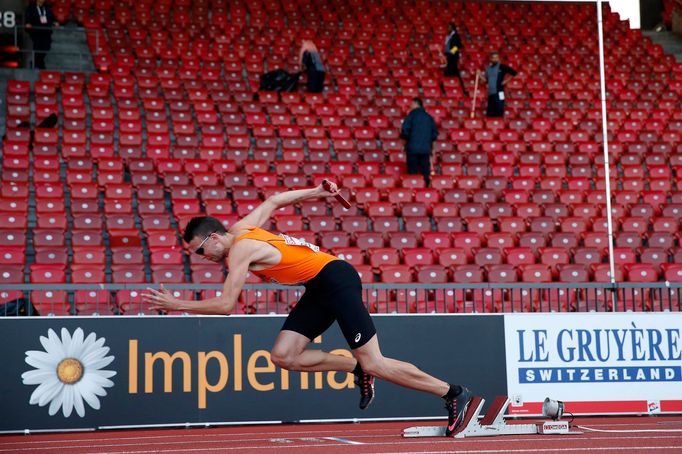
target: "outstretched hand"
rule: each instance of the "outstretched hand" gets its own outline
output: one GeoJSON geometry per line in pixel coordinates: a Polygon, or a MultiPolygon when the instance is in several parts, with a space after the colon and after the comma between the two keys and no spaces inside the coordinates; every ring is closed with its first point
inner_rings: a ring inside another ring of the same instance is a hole
{"type": "Polygon", "coordinates": [[[325,179],[318,187],[322,195],[327,196],[334,196],[340,193],[340,189],[336,183],[325,179]]]}
{"type": "Polygon", "coordinates": [[[142,296],[143,301],[151,305],[153,309],[159,310],[170,311],[179,309],[179,299],[175,298],[172,293],[161,284],[160,286],[160,290],[156,290],[151,288],[147,288],[147,293],[143,293],[142,296]]]}

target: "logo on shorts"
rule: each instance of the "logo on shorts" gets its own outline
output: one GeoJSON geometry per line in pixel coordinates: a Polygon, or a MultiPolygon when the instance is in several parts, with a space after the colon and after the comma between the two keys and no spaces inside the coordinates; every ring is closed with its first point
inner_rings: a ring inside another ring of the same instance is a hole
{"type": "Polygon", "coordinates": [[[355,338],[355,342],[358,343],[360,341],[361,337],[361,333],[358,333],[355,338]]]}

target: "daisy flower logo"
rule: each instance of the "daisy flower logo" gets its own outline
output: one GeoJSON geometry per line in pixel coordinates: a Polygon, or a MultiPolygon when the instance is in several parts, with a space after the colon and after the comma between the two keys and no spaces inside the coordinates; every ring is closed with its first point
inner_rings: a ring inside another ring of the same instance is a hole
{"type": "Polygon", "coordinates": [[[85,337],[83,331],[79,326],[72,335],[65,327],[61,329],[61,339],[54,330],[49,329],[47,337],[41,336],[40,341],[45,351],[31,350],[26,352],[25,362],[36,369],[22,373],[23,385],[38,385],[31,395],[29,403],[43,407],[49,403],[49,416],[55,415],[61,407],[64,417],[69,417],[74,409],[81,418],[85,416],[84,402],[97,411],[100,407],[99,397],[107,396],[106,388],[110,388],[115,384],[109,379],[115,375],[116,371],[102,370],[114,360],[114,356],[106,356],[110,349],[104,346],[105,338],[97,338],[94,332],[85,337]]]}

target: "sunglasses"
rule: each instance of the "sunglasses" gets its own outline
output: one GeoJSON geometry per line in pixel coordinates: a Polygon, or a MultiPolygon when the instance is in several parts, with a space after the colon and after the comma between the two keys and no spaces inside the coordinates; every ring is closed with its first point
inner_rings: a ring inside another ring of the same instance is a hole
{"type": "Polygon", "coordinates": [[[199,255],[203,256],[205,251],[203,246],[205,243],[211,236],[211,235],[216,232],[212,232],[203,240],[195,250],[195,253],[199,255]]]}

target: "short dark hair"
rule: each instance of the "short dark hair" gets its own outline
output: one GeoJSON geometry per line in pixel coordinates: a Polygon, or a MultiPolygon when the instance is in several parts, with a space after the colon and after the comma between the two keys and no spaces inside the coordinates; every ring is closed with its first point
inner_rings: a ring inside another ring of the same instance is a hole
{"type": "Polygon", "coordinates": [[[420,107],[423,107],[423,101],[418,97],[414,97],[412,101],[420,107]]]}
{"type": "Polygon", "coordinates": [[[193,238],[198,237],[203,238],[207,237],[212,233],[225,234],[227,231],[222,223],[215,218],[208,216],[204,216],[200,217],[196,217],[192,218],[185,228],[183,239],[188,244],[193,238]]]}

